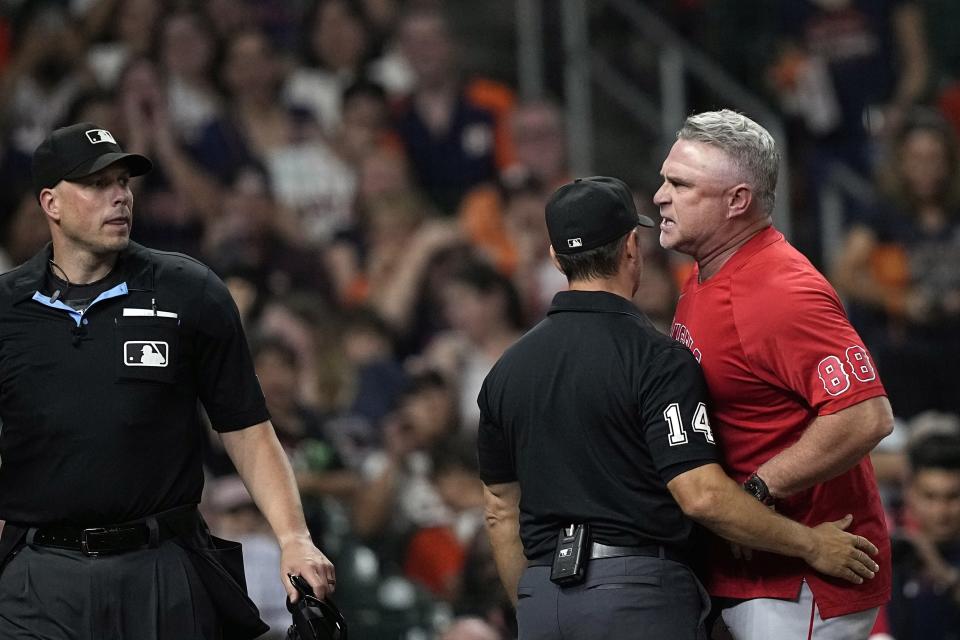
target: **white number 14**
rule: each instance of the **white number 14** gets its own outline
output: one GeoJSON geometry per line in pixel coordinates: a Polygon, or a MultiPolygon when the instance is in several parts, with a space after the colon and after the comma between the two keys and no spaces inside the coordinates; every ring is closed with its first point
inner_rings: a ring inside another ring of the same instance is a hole
{"type": "MultiPolygon", "coordinates": [[[[671,447],[688,443],[688,437],[684,427],[678,403],[672,403],[662,412],[669,426],[669,443],[671,447]]],[[[705,403],[699,402],[693,420],[693,430],[702,433],[708,443],[713,444],[714,440],[705,403]]]]}

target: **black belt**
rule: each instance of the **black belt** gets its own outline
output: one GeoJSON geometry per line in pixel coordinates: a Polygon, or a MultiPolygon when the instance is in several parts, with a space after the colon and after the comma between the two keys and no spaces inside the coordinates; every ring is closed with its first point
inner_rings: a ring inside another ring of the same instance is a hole
{"type": "Polygon", "coordinates": [[[80,551],[89,556],[94,556],[155,547],[165,540],[175,537],[177,528],[166,525],[176,520],[180,522],[197,517],[195,505],[191,505],[168,511],[135,521],[101,527],[84,527],[58,524],[54,525],[43,525],[29,528],[26,539],[28,544],[80,551]]]}
{"type": "Polygon", "coordinates": [[[639,556],[656,557],[668,559],[680,562],[686,562],[685,556],[663,545],[629,546],[616,546],[608,545],[597,542],[591,542],[590,559],[596,559],[620,557],[639,556]]]}
{"type": "MultiPolygon", "coordinates": [[[[687,555],[663,545],[623,546],[606,545],[598,542],[591,542],[589,560],[598,559],[635,556],[658,557],[682,563],[688,563],[687,555]]],[[[549,554],[530,561],[527,566],[550,566],[552,558],[549,554]]]]}

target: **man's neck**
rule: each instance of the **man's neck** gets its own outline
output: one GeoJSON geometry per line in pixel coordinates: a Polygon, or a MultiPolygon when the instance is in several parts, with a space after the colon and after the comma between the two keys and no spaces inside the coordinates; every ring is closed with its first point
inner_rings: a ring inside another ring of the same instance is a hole
{"type": "Polygon", "coordinates": [[[573,291],[604,292],[611,293],[622,297],[631,301],[633,294],[633,284],[624,280],[617,278],[598,278],[587,280],[576,280],[569,283],[568,290],[573,291]]]}
{"type": "Polygon", "coordinates": [[[54,269],[54,274],[60,277],[66,276],[66,281],[74,285],[88,284],[99,281],[110,273],[116,263],[118,253],[114,252],[102,254],[94,254],[82,251],[70,251],[54,246],[51,260],[58,267],[54,269]]]}
{"type": "Polygon", "coordinates": [[[703,283],[718,272],[723,266],[741,247],[758,233],[772,225],[770,217],[763,217],[737,231],[732,237],[715,249],[710,251],[706,256],[697,259],[699,274],[699,282],[703,283]]]}

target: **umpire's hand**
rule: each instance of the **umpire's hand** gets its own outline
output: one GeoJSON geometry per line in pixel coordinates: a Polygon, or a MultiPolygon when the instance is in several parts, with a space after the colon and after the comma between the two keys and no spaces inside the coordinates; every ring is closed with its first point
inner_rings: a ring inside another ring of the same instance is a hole
{"type": "Polygon", "coordinates": [[[865,579],[872,579],[880,567],[870,556],[878,555],[878,550],[867,538],[844,532],[854,518],[849,514],[840,520],[821,524],[813,528],[815,542],[811,555],[804,560],[819,572],[857,584],[862,584],[865,579]]]}
{"type": "Polygon", "coordinates": [[[280,566],[281,580],[291,601],[296,602],[300,596],[289,580],[288,575],[299,575],[310,584],[317,598],[322,600],[335,591],[336,579],[334,566],[326,556],[315,547],[309,536],[295,537],[281,545],[281,559],[280,566]]]}

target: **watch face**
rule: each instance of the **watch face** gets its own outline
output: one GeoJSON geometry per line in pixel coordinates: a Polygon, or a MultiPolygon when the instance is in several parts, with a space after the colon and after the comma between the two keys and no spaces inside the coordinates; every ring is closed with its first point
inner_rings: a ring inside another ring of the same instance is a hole
{"type": "Polygon", "coordinates": [[[762,481],[756,476],[751,476],[744,485],[744,487],[749,493],[762,502],[768,498],[768,492],[762,481]]]}

